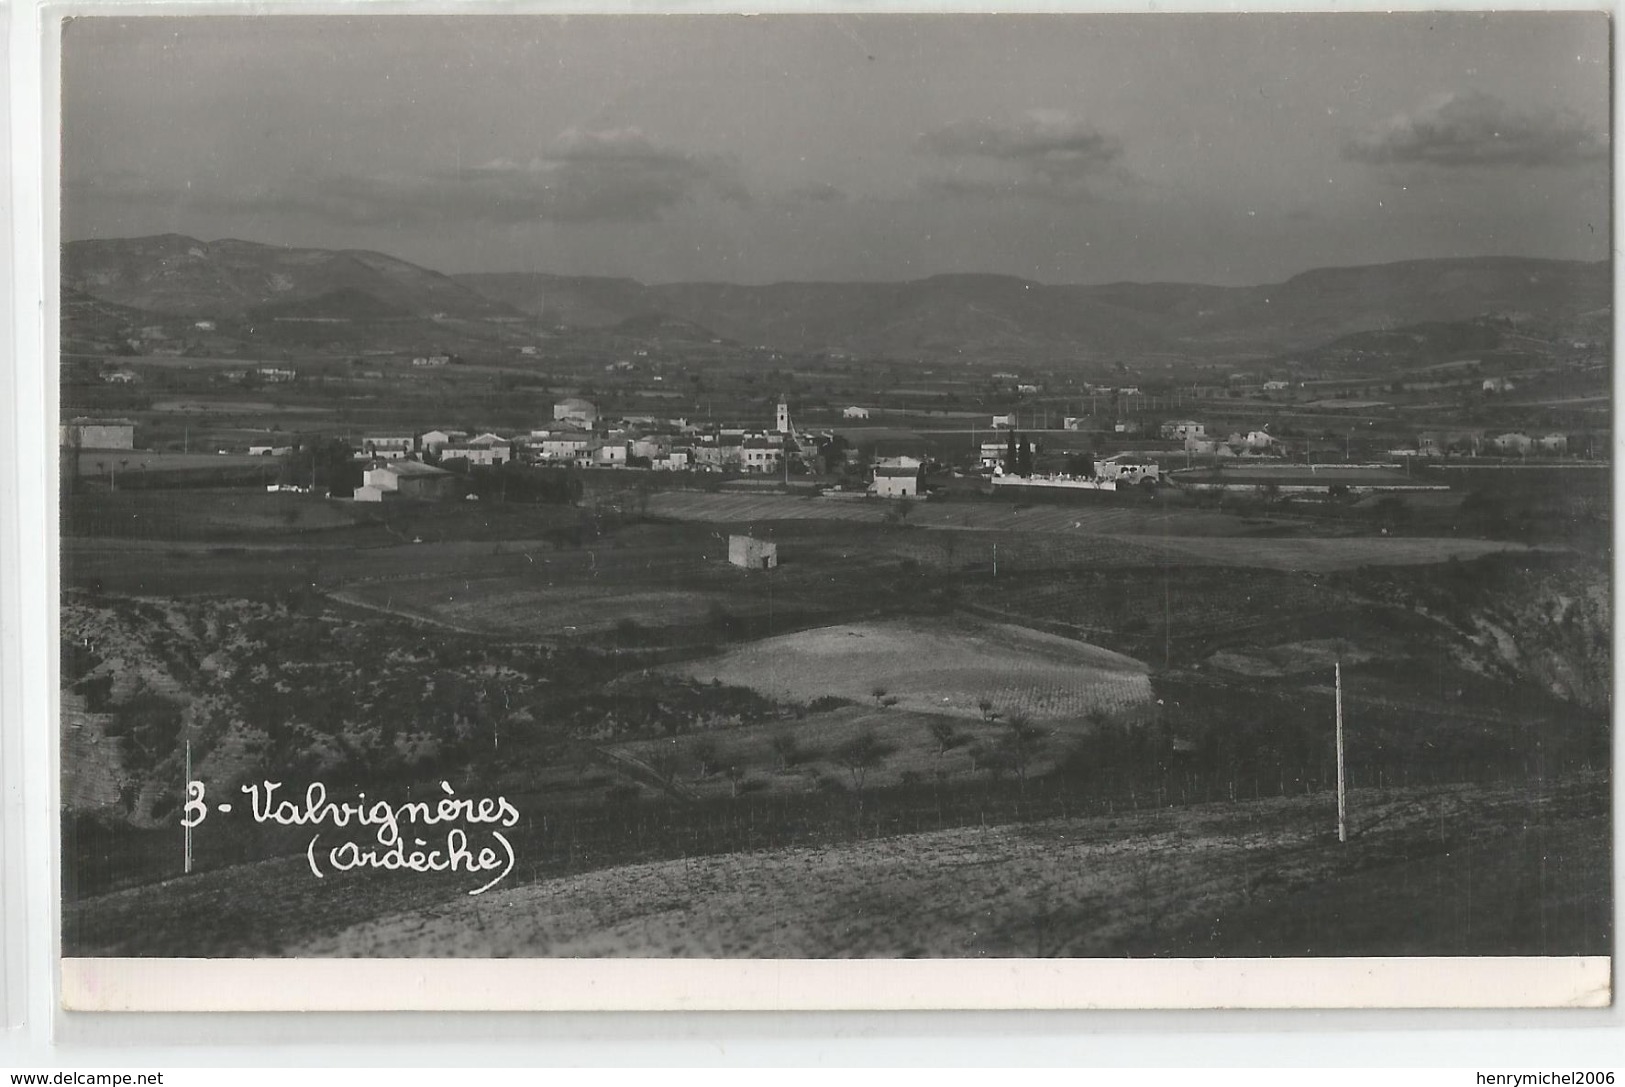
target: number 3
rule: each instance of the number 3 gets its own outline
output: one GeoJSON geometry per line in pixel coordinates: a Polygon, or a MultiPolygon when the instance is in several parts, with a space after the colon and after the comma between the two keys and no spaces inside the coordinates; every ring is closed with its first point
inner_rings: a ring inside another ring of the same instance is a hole
{"type": "Polygon", "coordinates": [[[194,780],[187,783],[187,794],[189,799],[185,805],[185,814],[181,822],[183,827],[192,828],[204,821],[208,813],[207,807],[203,800],[205,793],[205,784],[200,781],[194,780]]]}

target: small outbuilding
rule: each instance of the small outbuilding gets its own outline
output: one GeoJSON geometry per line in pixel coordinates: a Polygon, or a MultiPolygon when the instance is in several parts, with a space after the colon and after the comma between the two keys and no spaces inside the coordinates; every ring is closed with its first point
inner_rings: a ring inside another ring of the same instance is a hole
{"type": "Polygon", "coordinates": [[[729,535],[729,563],[743,568],[767,570],[778,565],[776,544],[771,541],[762,540],[746,535],[729,535]]]}

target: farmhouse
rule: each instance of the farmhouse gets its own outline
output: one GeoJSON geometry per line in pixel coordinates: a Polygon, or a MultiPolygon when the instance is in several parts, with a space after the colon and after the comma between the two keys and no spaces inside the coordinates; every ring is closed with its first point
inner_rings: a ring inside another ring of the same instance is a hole
{"type": "Polygon", "coordinates": [[[843,417],[849,419],[867,419],[871,416],[869,409],[857,406],[847,406],[843,412],[843,417]]]}
{"type": "Polygon", "coordinates": [[[399,498],[429,500],[443,500],[455,498],[459,490],[457,477],[443,469],[415,461],[402,461],[369,469],[365,472],[363,485],[355,490],[355,501],[379,502],[389,498],[399,498]]]}
{"type": "Polygon", "coordinates": [[[1132,484],[1147,481],[1160,482],[1160,466],[1154,462],[1147,461],[1131,454],[1123,453],[1106,459],[1098,463],[1097,472],[1100,478],[1124,484],[1132,484]]]}
{"type": "Polygon", "coordinates": [[[270,383],[282,383],[294,381],[297,376],[297,370],[273,367],[261,367],[254,371],[263,381],[270,383]]]}
{"type": "Polygon", "coordinates": [[[651,458],[651,467],[658,471],[683,471],[689,469],[692,464],[692,457],[691,450],[684,448],[675,448],[662,455],[651,458]]]}
{"type": "Polygon", "coordinates": [[[1166,439],[1187,441],[1192,439],[1201,440],[1207,437],[1204,423],[1188,420],[1164,422],[1160,429],[1161,436],[1166,439]]]}
{"type": "Polygon", "coordinates": [[[1016,425],[1016,418],[1014,414],[992,416],[992,426],[995,428],[1014,428],[1016,425]]]}
{"type": "Polygon", "coordinates": [[[921,468],[917,465],[911,467],[887,465],[876,466],[871,492],[879,497],[892,498],[904,498],[917,497],[920,492],[921,468]]]}
{"type": "Polygon", "coordinates": [[[408,457],[413,453],[416,446],[415,439],[411,436],[367,436],[362,438],[361,450],[364,457],[373,457],[387,459],[399,459],[408,457]]]}
{"type": "Polygon", "coordinates": [[[778,471],[782,467],[784,454],[782,444],[761,438],[750,438],[743,441],[741,448],[743,470],[747,472],[770,474],[778,471]]]}
{"type": "Polygon", "coordinates": [[[613,442],[605,441],[596,444],[592,451],[592,463],[599,467],[625,467],[627,459],[627,445],[623,442],[613,442]]]}
{"type": "Polygon", "coordinates": [[[1482,382],[1482,391],[1488,393],[1499,393],[1513,391],[1516,386],[1512,381],[1504,377],[1489,377],[1482,382]]]}
{"type": "Polygon", "coordinates": [[[1040,386],[1036,384],[1031,384],[1023,383],[1016,386],[1018,394],[1025,395],[1034,395],[1040,392],[1040,386]]]}
{"type": "Polygon", "coordinates": [[[1567,454],[1569,442],[1566,434],[1553,433],[1541,437],[1537,440],[1536,444],[1540,452],[1556,454],[1567,454]]]}
{"type": "Polygon", "coordinates": [[[762,540],[746,535],[729,535],[729,563],[747,569],[771,569],[778,565],[776,543],[762,540]]]}
{"type": "Polygon", "coordinates": [[[507,463],[512,459],[511,446],[506,443],[481,443],[476,440],[464,444],[443,446],[441,450],[442,460],[465,459],[469,465],[494,466],[507,463]]]}
{"type": "Polygon", "coordinates": [[[437,354],[439,355],[419,356],[412,358],[412,365],[416,367],[429,367],[434,368],[447,366],[451,360],[449,355],[437,354]]]}
{"type": "Polygon", "coordinates": [[[1508,432],[1496,436],[1491,439],[1491,444],[1498,452],[1524,454],[1529,452],[1535,444],[1533,439],[1528,435],[1522,432],[1508,432]]]}
{"type": "Polygon", "coordinates": [[[60,428],[60,443],[65,446],[87,449],[133,449],[134,422],[121,419],[105,419],[77,418],[60,428]]]}
{"type": "Polygon", "coordinates": [[[432,430],[421,435],[419,447],[426,452],[437,453],[449,445],[461,443],[468,438],[467,432],[455,431],[432,430]]]}
{"type": "Polygon", "coordinates": [[[574,421],[586,426],[593,426],[599,418],[598,408],[591,402],[577,397],[568,397],[554,404],[554,420],[559,421],[574,421]]]}
{"type": "Polygon", "coordinates": [[[541,445],[542,457],[547,460],[572,461],[589,455],[595,440],[592,436],[584,434],[555,434],[542,439],[541,445]]]}
{"type": "Polygon", "coordinates": [[[1263,383],[1263,389],[1266,391],[1282,391],[1290,388],[1290,382],[1283,380],[1270,380],[1263,383]]]}
{"type": "Polygon", "coordinates": [[[102,373],[100,378],[104,383],[125,384],[133,383],[140,379],[134,371],[126,369],[121,369],[102,373]]]}
{"type": "Polygon", "coordinates": [[[980,464],[984,468],[994,468],[1000,466],[1008,455],[1008,445],[1004,442],[993,441],[981,443],[979,451],[980,464]]]}

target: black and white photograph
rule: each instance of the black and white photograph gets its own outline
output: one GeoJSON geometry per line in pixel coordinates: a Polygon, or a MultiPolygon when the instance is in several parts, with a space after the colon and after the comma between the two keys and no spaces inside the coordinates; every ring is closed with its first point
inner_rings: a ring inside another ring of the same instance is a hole
{"type": "MultiPolygon", "coordinates": [[[[61,956],[95,960],[1582,960],[1599,963],[1605,1003],[1613,945],[1611,23],[1603,12],[867,14],[147,14],[136,10],[61,22],[56,295],[61,956]]],[[[1543,999],[1510,983],[1493,994],[1510,1005],[1543,999]]]]}

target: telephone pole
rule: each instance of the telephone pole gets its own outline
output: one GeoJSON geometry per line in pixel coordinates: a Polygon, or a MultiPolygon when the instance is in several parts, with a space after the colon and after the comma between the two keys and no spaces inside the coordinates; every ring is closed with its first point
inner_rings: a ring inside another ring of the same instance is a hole
{"type": "Polygon", "coordinates": [[[1347,841],[1346,820],[1346,799],[1342,695],[1340,661],[1335,663],[1337,784],[1338,832],[1339,842],[1343,843],[1347,841]]]}

